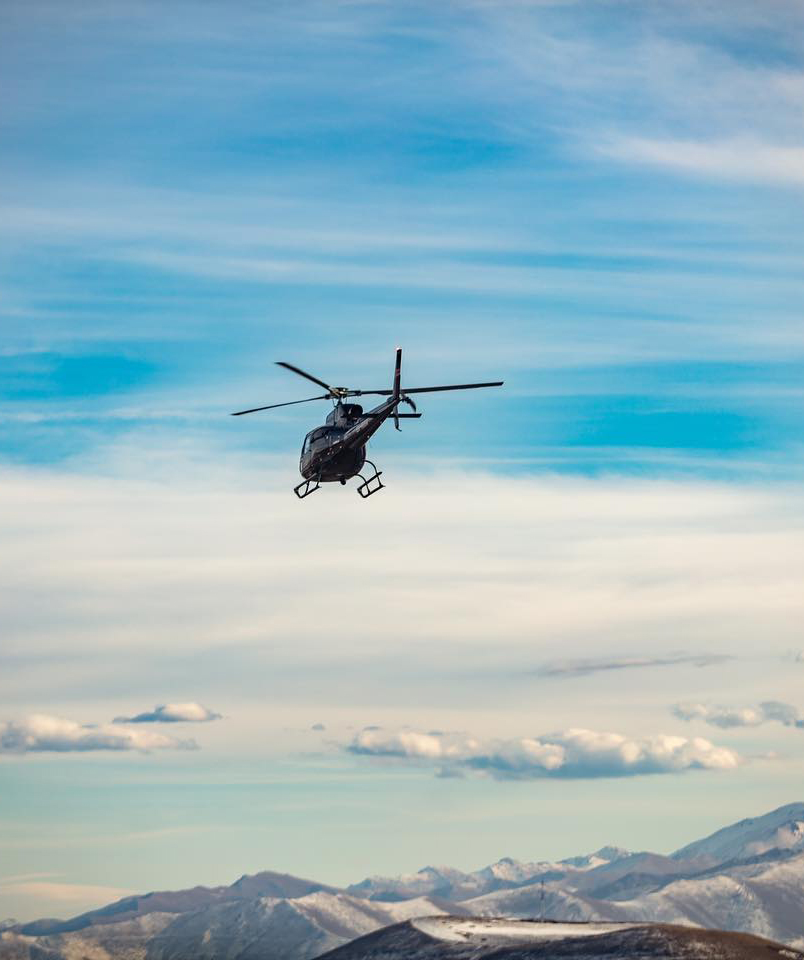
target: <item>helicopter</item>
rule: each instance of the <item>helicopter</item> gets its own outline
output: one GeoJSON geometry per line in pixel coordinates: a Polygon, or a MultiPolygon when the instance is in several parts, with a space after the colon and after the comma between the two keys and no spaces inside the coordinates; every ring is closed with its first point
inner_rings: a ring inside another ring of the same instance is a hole
{"type": "Polygon", "coordinates": [[[310,398],[237,411],[231,416],[239,416],[286,406],[326,399],[334,401],[334,405],[324,424],[308,432],[302,448],[299,469],[304,480],[293,489],[297,497],[303,499],[318,490],[322,483],[339,482],[342,486],[352,477],[359,477],[361,481],[356,490],[364,499],[384,488],[381,478],[382,473],[366,455],[366,443],[387,419],[392,418],[398,431],[400,419],[414,419],[422,417],[409,394],[427,393],[503,386],[503,381],[410,388],[401,388],[402,349],[397,347],[393,383],[390,389],[364,390],[332,386],[290,363],[278,361],[278,365],[322,387],[326,393],[310,398]],[[368,395],[388,397],[366,413],[358,403],[347,402],[349,398],[368,395]],[[374,473],[366,477],[361,472],[367,463],[374,473]],[[399,412],[400,404],[406,404],[413,412],[399,412]]]}

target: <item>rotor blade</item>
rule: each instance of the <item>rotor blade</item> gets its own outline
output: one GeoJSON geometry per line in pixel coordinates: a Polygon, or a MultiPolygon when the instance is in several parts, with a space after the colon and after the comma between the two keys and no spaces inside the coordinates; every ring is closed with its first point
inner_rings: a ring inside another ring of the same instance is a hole
{"type": "Polygon", "coordinates": [[[404,394],[415,393],[421,393],[447,391],[468,389],[492,387],[502,386],[504,381],[490,382],[450,385],[446,385],[418,388],[404,389],[404,394]]]}
{"type": "MultiPolygon", "coordinates": [[[[419,388],[410,388],[404,387],[403,394],[449,391],[502,386],[504,381],[490,382],[436,386],[419,388]]],[[[349,392],[349,396],[372,395],[390,396],[394,394],[392,390],[355,390],[349,392]]]]}
{"type": "Polygon", "coordinates": [[[322,399],[329,399],[330,394],[326,394],[301,400],[275,404],[240,411],[230,414],[233,416],[240,416],[246,414],[292,405],[309,402],[322,399]]]}
{"type": "Polygon", "coordinates": [[[313,382],[329,391],[329,394],[333,392],[331,386],[318,378],[289,363],[281,361],[277,361],[276,364],[297,374],[313,382]]]}
{"type": "MultiPolygon", "coordinates": [[[[424,415],[420,413],[400,413],[396,416],[400,419],[420,418],[424,415]]],[[[382,415],[372,414],[363,414],[357,418],[363,420],[370,419],[386,419],[382,415]]]]}

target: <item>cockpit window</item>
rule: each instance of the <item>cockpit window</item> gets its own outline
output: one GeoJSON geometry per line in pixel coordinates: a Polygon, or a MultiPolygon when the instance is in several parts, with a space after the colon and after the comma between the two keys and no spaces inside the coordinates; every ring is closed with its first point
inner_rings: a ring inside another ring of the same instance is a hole
{"type": "Polygon", "coordinates": [[[322,439],[326,439],[331,432],[328,428],[320,428],[311,432],[305,439],[302,451],[302,453],[308,453],[314,444],[320,444],[322,439]]]}

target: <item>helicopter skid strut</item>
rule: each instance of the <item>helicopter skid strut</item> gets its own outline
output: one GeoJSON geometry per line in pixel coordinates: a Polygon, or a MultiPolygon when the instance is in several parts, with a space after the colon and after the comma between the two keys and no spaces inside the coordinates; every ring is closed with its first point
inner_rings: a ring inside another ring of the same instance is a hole
{"type": "Polygon", "coordinates": [[[308,496],[320,488],[320,477],[315,477],[304,481],[294,488],[294,492],[299,499],[302,499],[308,496]]]}
{"type": "Polygon", "coordinates": [[[367,498],[385,487],[380,478],[383,471],[378,471],[376,465],[372,462],[366,459],[365,463],[369,464],[375,473],[366,479],[362,474],[357,474],[363,482],[357,487],[357,491],[363,499],[367,498]]]}

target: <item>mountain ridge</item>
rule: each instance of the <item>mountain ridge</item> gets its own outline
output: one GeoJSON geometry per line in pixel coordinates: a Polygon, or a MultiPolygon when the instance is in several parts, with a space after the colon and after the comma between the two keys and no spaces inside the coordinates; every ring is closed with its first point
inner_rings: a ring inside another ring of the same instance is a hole
{"type": "Polygon", "coordinates": [[[517,923],[540,916],[563,922],[693,925],[729,929],[785,942],[792,948],[804,949],[804,842],[801,838],[803,804],[797,802],[725,827],[668,855],[610,847],[560,861],[520,861],[507,856],[474,872],[432,866],[398,877],[369,877],[345,889],[271,870],[242,876],[229,885],[152,892],[128,897],[66,920],[39,920],[21,924],[8,922],[0,926],[0,960],[73,960],[77,957],[110,960],[215,960],[224,954],[228,960],[309,960],[377,930],[425,916],[478,917],[474,922],[491,923],[504,916],[517,923]]]}

